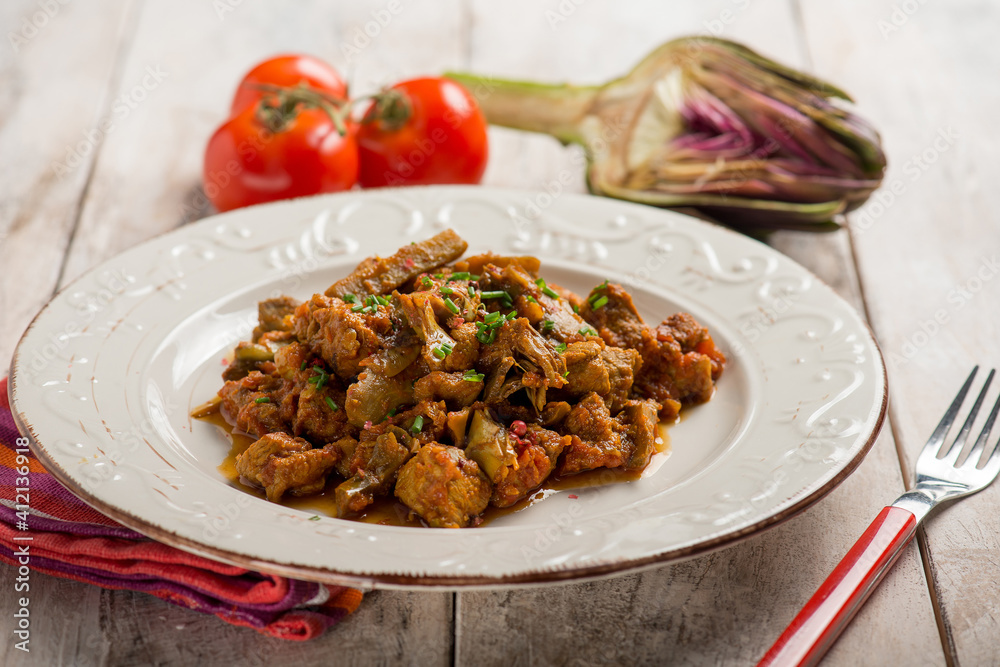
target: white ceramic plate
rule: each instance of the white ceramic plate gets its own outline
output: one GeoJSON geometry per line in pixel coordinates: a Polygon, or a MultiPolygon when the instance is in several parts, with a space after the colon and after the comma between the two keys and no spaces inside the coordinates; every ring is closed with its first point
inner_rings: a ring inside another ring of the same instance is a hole
{"type": "Polygon", "coordinates": [[[847,476],[870,449],[885,416],[886,384],[883,362],[870,332],[855,311],[808,271],[761,243],[679,214],[600,198],[471,187],[430,187],[346,193],[256,207],[213,217],[142,244],[94,269],[57,295],[33,322],[14,354],[10,386],[14,415],[46,467],[80,497],[115,519],[153,538],[208,557],[295,577],[366,586],[502,586],[592,577],[695,555],[732,542],[787,518],[823,496],[847,476]],[[217,469],[230,447],[216,427],[188,418],[190,409],[211,397],[220,386],[221,359],[255,326],[257,301],[281,293],[307,299],[373,253],[385,254],[451,226],[470,242],[470,250],[535,254],[543,259],[542,276],[584,294],[605,278],[626,284],[648,323],[681,309],[690,312],[710,330],[729,361],[712,402],[691,409],[670,432],[672,451],[633,482],[557,492],[528,508],[475,529],[441,530],[373,525],[329,518],[268,503],[230,486],[217,469]]]}

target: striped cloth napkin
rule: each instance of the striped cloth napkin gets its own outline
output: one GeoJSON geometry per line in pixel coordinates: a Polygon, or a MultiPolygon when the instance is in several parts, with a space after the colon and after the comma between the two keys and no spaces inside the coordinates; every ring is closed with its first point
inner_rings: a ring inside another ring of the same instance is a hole
{"type": "Polygon", "coordinates": [[[93,584],[106,588],[142,591],[187,608],[215,615],[230,624],[250,627],[262,633],[290,640],[307,640],[317,636],[355,610],[362,600],[361,590],[300,581],[229,566],[158,543],[119,524],[85,504],[57,482],[32,454],[17,450],[18,433],[9,407],[6,377],[0,380],[0,561],[19,568],[26,560],[31,571],[93,584]],[[18,511],[17,487],[29,490],[27,517],[18,511]],[[25,465],[28,469],[29,485],[17,480],[25,465]]]}

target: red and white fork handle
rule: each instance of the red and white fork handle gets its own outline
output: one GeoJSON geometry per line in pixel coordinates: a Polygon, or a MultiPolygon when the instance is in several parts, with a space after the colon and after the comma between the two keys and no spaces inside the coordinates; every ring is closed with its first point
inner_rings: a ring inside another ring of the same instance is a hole
{"type": "Polygon", "coordinates": [[[900,507],[886,506],[819,588],[759,663],[758,667],[767,666],[816,665],[894,564],[916,533],[917,520],[913,513],[900,507]]]}

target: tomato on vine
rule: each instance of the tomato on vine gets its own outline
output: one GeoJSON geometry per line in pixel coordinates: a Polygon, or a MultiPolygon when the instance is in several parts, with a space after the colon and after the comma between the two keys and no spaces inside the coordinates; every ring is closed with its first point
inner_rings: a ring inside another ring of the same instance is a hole
{"type": "Polygon", "coordinates": [[[457,183],[471,184],[479,182],[485,169],[488,156],[487,123],[475,99],[461,84],[445,78],[427,77],[401,82],[375,96],[362,117],[357,136],[360,153],[359,183],[364,187],[399,185],[457,183]]]}

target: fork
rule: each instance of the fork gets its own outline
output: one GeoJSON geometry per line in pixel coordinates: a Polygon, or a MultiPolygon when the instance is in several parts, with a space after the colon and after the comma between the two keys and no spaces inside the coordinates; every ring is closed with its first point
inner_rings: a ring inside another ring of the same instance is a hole
{"type": "Polygon", "coordinates": [[[1000,447],[995,442],[989,453],[986,444],[1000,408],[1000,397],[996,402],[970,452],[959,466],[959,459],[994,376],[992,369],[969,414],[953,442],[945,447],[946,437],[960,411],[978,370],[976,365],[924,447],[916,462],[916,485],[883,510],[819,588],[759,663],[758,667],[780,665],[816,665],[888,572],[913,538],[919,523],[940,503],[973,494],[987,487],[1000,473],[1000,447]]]}

